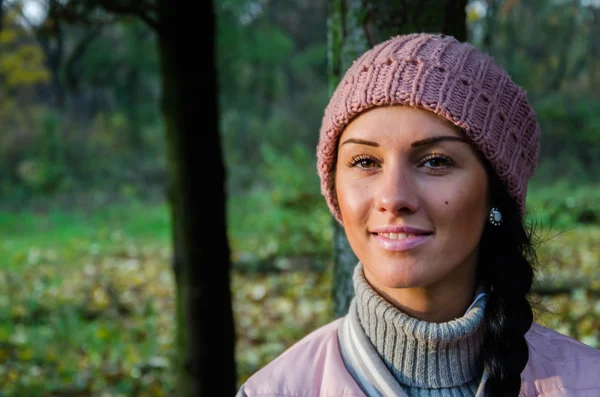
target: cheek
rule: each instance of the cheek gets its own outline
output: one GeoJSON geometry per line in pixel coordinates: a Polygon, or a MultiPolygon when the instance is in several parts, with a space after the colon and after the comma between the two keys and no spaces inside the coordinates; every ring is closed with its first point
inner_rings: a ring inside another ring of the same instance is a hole
{"type": "Polygon", "coordinates": [[[435,205],[439,212],[438,213],[440,219],[444,219],[452,230],[456,232],[460,230],[471,233],[480,231],[485,218],[488,205],[487,200],[487,183],[474,183],[472,184],[465,184],[460,188],[450,190],[438,199],[438,204],[435,205]]]}
{"type": "Polygon", "coordinates": [[[364,217],[370,208],[371,198],[369,195],[370,190],[368,185],[358,183],[343,179],[343,177],[336,178],[336,192],[338,202],[344,223],[348,222],[353,223],[357,220],[364,217]]]}

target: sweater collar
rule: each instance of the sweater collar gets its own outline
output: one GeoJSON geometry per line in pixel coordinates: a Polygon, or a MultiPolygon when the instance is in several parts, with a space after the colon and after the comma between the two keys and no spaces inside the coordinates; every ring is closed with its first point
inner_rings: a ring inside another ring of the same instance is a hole
{"type": "Polygon", "coordinates": [[[483,372],[481,354],[484,335],[483,321],[487,296],[479,290],[477,296],[463,317],[444,323],[432,323],[416,319],[407,315],[387,301],[372,288],[364,277],[362,264],[360,262],[355,269],[353,280],[355,291],[356,309],[360,323],[366,335],[396,380],[409,387],[426,388],[443,388],[456,387],[477,381],[483,372]]]}

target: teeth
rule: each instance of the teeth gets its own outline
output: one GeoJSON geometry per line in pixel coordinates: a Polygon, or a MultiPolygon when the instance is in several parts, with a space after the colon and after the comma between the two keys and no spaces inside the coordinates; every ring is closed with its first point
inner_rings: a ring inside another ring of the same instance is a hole
{"type": "Polygon", "coordinates": [[[380,236],[390,239],[395,240],[400,240],[415,236],[414,234],[396,233],[379,233],[380,236]]]}

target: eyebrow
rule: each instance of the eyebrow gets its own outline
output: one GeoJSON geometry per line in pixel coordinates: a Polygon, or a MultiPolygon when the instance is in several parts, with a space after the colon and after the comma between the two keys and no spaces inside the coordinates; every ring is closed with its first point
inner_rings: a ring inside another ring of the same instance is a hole
{"type": "Polygon", "coordinates": [[[354,138],[350,138],[343,142],[340,146],[342,146],[348,143],[352,143],[370,146],[376,147],[380,147],[378,143],[366,140],[358,139],[354,138]]]}
{"type": "Polygon", "coordinates": [[[465,138],[453,136],[434,136],[436,137],[427,138],[422,140],[416,141],[411,144],[411,147],[417,147],[431,144],[436,143],[442,141],[455,141],[462,142],[470,144],[469,140],[465,138]]]}
{"type": "MultiPolygon", "coordinates": [[[[436,137],[427,138],[422,140],[416,141],[411,144],[411,147],[417,147],[421,146],[428,145],[442,141],[455,141],[462,142],[470,144],[469,140],[461,137],[451,136],[434,136],[436,137]]],[[[375,147],[379,147],[379,144],[376,142],[354,138],[350,138],[342,143],[340,146],[344,145],[348,143],[352,143],[370,146],[375,147]]]]}

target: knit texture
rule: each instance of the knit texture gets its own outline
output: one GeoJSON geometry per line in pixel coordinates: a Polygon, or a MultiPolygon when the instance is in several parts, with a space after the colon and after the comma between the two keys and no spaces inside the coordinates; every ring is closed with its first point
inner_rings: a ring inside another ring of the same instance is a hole
{"type": "Polygon", "coordinates": [[[514,83],[505,71],[495,63],[491,57],[467,43],[460,42],[450,36],[421,33],[397,36],[377,45],[354,61],[336,88],[324,112],[317,149],[317,167],[321,182],[321,190],[333,215],[341,225],[342,221],[335,192],[334,178],[338,141],[343,130],[358,114],[377,106],[405,105],[430,111],[446,119],[464,131],[474,145],[490,163],[509,193],[516,201],[524,217],[528,180],[533,174],[539,155],[539,128],[534,111],[527,99],[525,91],[514,83]]]}
{"type": "Polygon", "coordinates": [[[444,323],[430,323],[408,316],[381,297],[368,283],[364,277],[362,264],[356,266],[353,278],[357,311],[361,326],[386,366],[408,395],[417,397],[424,396],[476,396],[483,371],[481,352],[484,337],[483,321],[486,301],[485,297],[477,300],[463,317],[444,323]]]}

